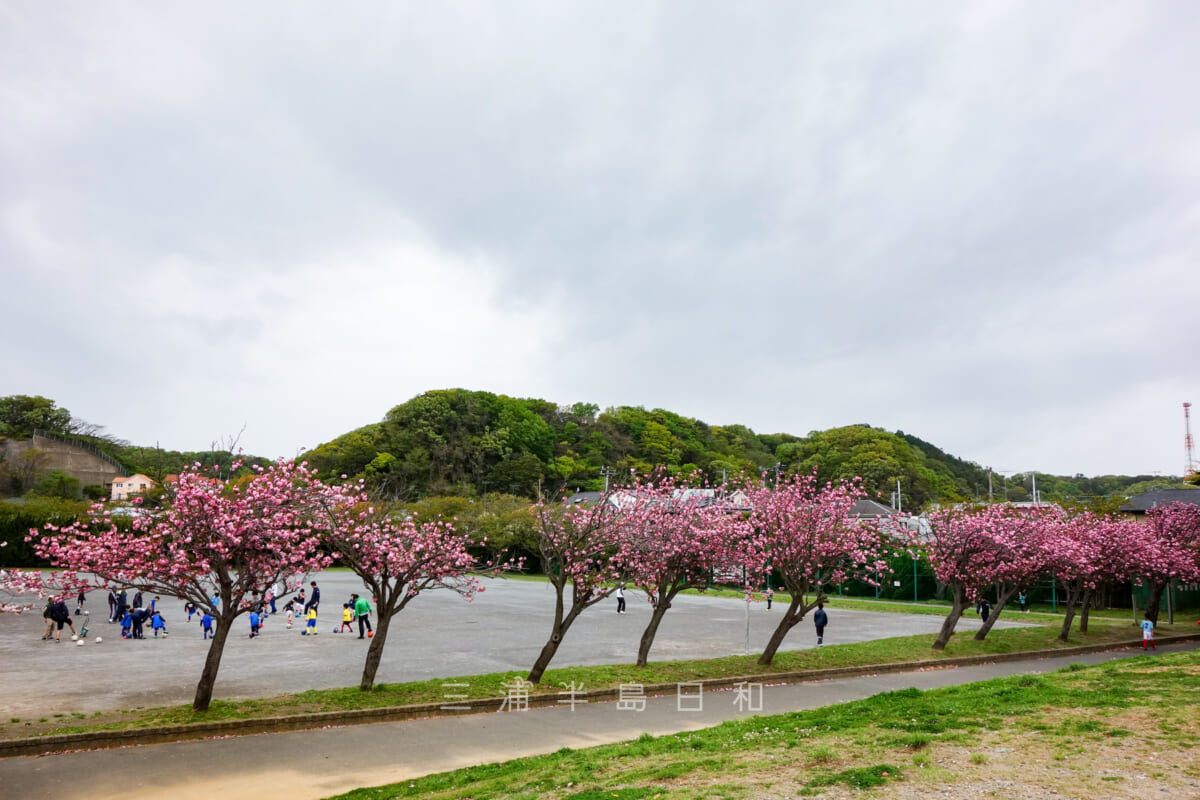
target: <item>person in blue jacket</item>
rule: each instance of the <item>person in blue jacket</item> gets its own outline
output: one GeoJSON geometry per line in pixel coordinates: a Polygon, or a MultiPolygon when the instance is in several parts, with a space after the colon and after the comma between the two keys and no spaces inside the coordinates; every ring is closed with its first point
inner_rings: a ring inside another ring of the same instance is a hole
{"type": "Polygon", "coordinates": [[[817,610],[814,615],[813,619],[817,636],[817,642],[818,646],[823,645],[823,636],[824,630],[828,622],[828,617],[826,612],[824,611],[823,602],[818,602],[817,610]]]}
{"type": "Polygon", "coordinates": [[[319,614],[320,590],[316,581],[312,581],[310,585],[312,590],[311,595],[304,607],[305,614],[311,609],[317,609],[319,614]]]}

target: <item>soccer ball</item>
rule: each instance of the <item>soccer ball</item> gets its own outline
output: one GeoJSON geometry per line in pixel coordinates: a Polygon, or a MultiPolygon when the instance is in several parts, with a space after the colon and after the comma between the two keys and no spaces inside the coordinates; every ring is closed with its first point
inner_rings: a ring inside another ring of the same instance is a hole
{"type": "Polygon", "coordinates": [[[95,640],[96,643],[98,643],[102,642],[102,638],[101,637],[97,637],[95,640]]]}
{"type": "Polygon", "coordinates": [[[76,642],[77,646],[82,646],[85,644],[84,640],[77,640],[76,642]]]}
{"type": "Polygon", "coordinates": [[[370,638],[373,638],[373,631],[368,631],[367,635],[369,639],[370,638]]]}
{"type": "Polygon", "coordinates": [[[72,634],[71,639],[73,641],[77,641],[79,638],[77,634],[72,634]]]}
{"type": "Polygon", "coordinates": [[[331,631],[335,634],[339,633],[339,628],[335,627],[331,631]]]}

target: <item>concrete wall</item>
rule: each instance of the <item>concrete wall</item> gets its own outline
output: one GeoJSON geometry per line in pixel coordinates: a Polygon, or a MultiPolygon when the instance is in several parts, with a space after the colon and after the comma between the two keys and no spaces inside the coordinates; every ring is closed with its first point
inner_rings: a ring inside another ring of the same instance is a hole
{"type": "Polygon", "coordinates": [[[114,478],[123,474],[120,469],[101,456],[88,450],[69,443],[35,435],[34,439],[19,441],[9,440],[2,445],[7,463],[14,465],[25,451],[35,448],[43,453],[38,462],[38,478],[52,470],[60,470],[80,480],[83,485],[109,486],[114,478]]]}

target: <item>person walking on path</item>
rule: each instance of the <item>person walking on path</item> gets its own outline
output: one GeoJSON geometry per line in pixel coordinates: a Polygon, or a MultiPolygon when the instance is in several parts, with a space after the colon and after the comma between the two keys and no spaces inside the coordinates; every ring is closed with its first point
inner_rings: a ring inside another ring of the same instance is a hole
{"type": "Polygon", "coordinates": [[[617,613],[620,614],[625,613],[626,609],[626,602],[623,585],[619,585],[615,593],[617,601],[617,613]]]}
{"type": "Polygon", "coordinates": [[[1023,613],[1028,613],[1028,607],[1026,594],[1022,592],[1018,594],[1018,600],[1020,608],[1023,613]]]}
{"type": "Polygon", "coordinates": [[[823,646],[823,635],[825,628],[828,623],[828,616],[823,607],[823,602],[818,602],[817,610],[813,618],[817,636],[817,642],[818,646],[823,646]]]}
{"type": "Polygon", "coordinates": [[[373,631],[369,617],[372,612],[372,607],[365,597],[356,596],[354,610],[359,625],[360,639],[364,638],[366,633],[370,632],[373,637],[373,631]]]}
{"type": "Polygon", "coordinates": [[[1154,638],[1154,629],[1155,625],[1153,621],[1146,615],[1140,624],[1143,636],[1142,649],[1156,649],[1154,638]]]}
{"type": "Polygon", "coordinates": [[[991,612],[991,606],[989,602],[986,598],[981,598],[979,604],[978,608],[981,619],[985,624],[988,620],[991,612]]]}
{"type": "Polygon", "coordinates": [[[766,605],[766,611],[770,611],[772,606],[772,602],[774,593],[772,588],[768,587],[765,593],[766,605]]]}

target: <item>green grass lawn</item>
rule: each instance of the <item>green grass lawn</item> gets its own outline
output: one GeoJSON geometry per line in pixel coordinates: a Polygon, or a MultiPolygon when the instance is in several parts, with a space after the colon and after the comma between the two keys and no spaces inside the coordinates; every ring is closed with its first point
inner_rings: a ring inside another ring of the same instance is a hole
{"type": "Polygon", "coordinates": [[[469,768],[341,795],[342,800],[381,800],[385,798],[498,798],[590,800],[726,798],[819,796],[829,787],[865,789],[903,781],[924,795],[963,786],[953,796],[1192,796],[1200,774],[1200,654],[1191,652],[1117,661],[1094,667],[1076,665],[1049,675],[1021,675],[939,690],[902,690],[827,708],[727,722],[708,729],[579,750],[564,749],[552,754],[469,768]],[[981,793],[999,782],[1001,794],[981,793]]]}
{"type": "MultiPolygon", "coordinates": [[[[1017,629],[994,629],[984,642],[976,642],[970,632],[956,634],[943,652],[931,651],[932,635],[921,635],[779,653],[770,667],[757,665],[757,655],[724,657],[711,659],[652,662],[642,669],[629,664],[570,667],[548,670],[534,693],[556,694],[571,682],[588,690],[615,688],[621,683],[664,684],[742,676],[769,676],[781,673],[1030,651],[1053,651],[1068,647],[1116,642],[1136,638],[1136,631],[1126,622],[1093,620],[1089,634],[1073,632],[1067,645],[1057,641],[1058,624],[1052,616],[1044,619],[1051,624],[1017,629]]],[[[426,703],[446,704],[446,682],[467,683],[467,689],[454,689],[473,699],[502,697],[505,683],[526,674],[523,670],[415,682],[377,685],[371,692],[361,692],[357,687],[311,691],[261,699],[214,701],[208,712],[197,714],[186,705],[95,714],[87,719],[77,715],[40,720],[0,719],[0,738],[111,730],[132,729],[202,722],[387,707],[426,703]]],[[[1161,626],[1160,635],[1193,631],[1189,625],[1161,626]]],[[[1023,615],[1023,621],[1036,622],[1038,615],[1023,615]]],[[[837,607],[849,607],[845,600],[837,600],[837,607]]]]}

